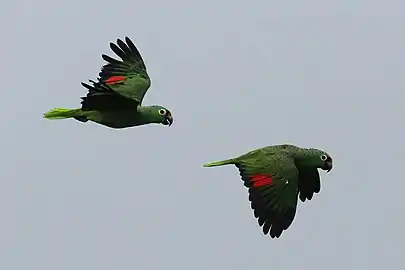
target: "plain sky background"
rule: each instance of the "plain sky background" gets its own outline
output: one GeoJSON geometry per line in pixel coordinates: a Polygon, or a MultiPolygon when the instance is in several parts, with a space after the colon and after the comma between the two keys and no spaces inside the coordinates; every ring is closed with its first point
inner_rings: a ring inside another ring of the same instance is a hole
{"type": "Polygon", "coordinates": [[[220,269],[239,270],[258,269],[401,269],[405,266],[403,194],[405,87],[405,22],[403,1],[323,1],[319,0],[299,1],[198,1],[85,1],[15,0],[2,3],[0,14],[2,89],[0,93],[1,148],[0,229],[0,270],[157,269],[193,270],[220,269]],[[293,225],[277,240],[264,235],[253,217],[246,191],[235,167],[203,168],[202,163],[236,156],[258,147],[289,142],[304,147],[317,147],[328,151],[334,159],[334,170],[329,174],[322,173],[322,190],[311,202],[300,203],[293,225]],[[161,104],[172,110],[175,120],[171,127],[152,125],[116,131],[90,122],[85,124],[72,120],[49,121],[42,119],[43,112],[55,107],[80,107],[80,97],[86,93],[80,82],[96,78],[102,64],[101,53],[111,54],[108,43],[127,36],[134,40],[144,58],[153,83],[144,100],[144,105],[161,104]]]}

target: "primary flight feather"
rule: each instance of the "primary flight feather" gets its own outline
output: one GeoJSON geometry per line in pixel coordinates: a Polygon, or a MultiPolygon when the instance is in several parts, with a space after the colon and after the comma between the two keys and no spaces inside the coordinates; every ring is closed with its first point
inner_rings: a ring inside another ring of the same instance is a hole
{"type": "Polygon", "coordinates": [[[256,219],[264,234],[268,234],[273,238],[278,238],[284,230],[288,229],[294,220],[299,196],[302,203],[306,200],[311,200],[314,194],[320,192],[320,178],[318,169],[327,170],[328,172],[333,168],[332,159],[329,154],[322,150],[311,148],[302,148],[292,145],[284,144],[280,145],[269,146],[251,151],[238,157],[226,160],[205,164],[204,167],[210,167],[226,165],[234,165],[239,169],[240,175],[249,193],[249,200],[256,219]]]}
{"type": "Polygon", "coordinates": [[[82,100],[80,109],[74,109],[56,108],[45,113],[43,118],[52,119],[60,119],[73,118],[79,121],[84,122],[90,121],[113,128],[124,128],[154,123],[170,126],[173,122],[173,118],[171,113],[167,108],[158,105],[148,106],[142,106],[143,99],[151,84],[151,80],[147,72],[146,66],[138,50],[129,38],[125,37],[126,44],[118,38],[116,44],[110,42],[110,48],[121,60],[117,60],[102,53],[102,57],[107,63],[103,65],[97,81],[89,80],[91,84],[81,83],[88,91],[87,95],[81,98],[82,100]]]}

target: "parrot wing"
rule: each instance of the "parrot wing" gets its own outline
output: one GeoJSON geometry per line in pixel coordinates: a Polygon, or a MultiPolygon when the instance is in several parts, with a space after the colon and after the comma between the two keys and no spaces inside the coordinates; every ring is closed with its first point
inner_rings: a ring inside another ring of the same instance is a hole
{"type": "Polygon", "coordinates": [[[259,226],[262,227],[264,235],[269,233],[272,238],[277,237],[292,224],[296,212],[298,197],[298,170],[295,165],[294,160],[285,153],[269,155],[264,153],[256,152],[257,158],[251,158],[241,161],[236,164],[239,170],[241,177],[249,191],[249,200],[256,219],[257,217],[259,226]]]}
{"type": "Polygon", "coordinates": [[[85,111],[94,110],[101,111],[132,110],[136,110],[137,106],[139,103],[133,99],[129,99],[120,95],[111,89],[107,84],[100,82],[96,82],[89,80],[93,85],[90,85],[82,82],[81,85],[88,89],[88,93],[85,97],[81,97],[82,101],[82,110],[85,111]]]}
{"type": "Polygon", "coordinates": [[[121,40],[117,38],[117,45],[113,43],[110,43],[110,47],[115,54],[119,56],[122,61],[117,60],[107,55],[102,54],[102,59],[109,63],[103,65],[99,74],[99,81],[109,86],[111,90],[126,98],[135,100],[140,106],[145,95],[151,84],[150,78],[147,72],[146,66],[139,51],[131,40],[127,37],[125,37],[126,44],[121,40]]]}
{"type": "Polygon", "coordinates": [[[305,202],[306,199],[311,200],[314,194],[315,193],[319,193],[320,191],[321,184],[320,183],[320,176],[318,171],[315,167],[314,169],[305,169],[307,170],[300,169],[299,172],[299,197],[302,202],[305,202]]]}

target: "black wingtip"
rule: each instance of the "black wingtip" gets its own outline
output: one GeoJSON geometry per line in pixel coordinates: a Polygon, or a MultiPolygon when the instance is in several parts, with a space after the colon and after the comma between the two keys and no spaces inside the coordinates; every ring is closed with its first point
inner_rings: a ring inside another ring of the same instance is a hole
{"type": "Polygon", "coordinates": [[[133,46],[133,43],[131,39],[127,36],[125,36],[125,40],[128,45],[132,44],[133,46]]]}
{"type": "Polygon", "coordinates": [[[87,89],[90,90],[92,90],[93,87],[88,84],[87,84],[83,82],[81,82],[81,85],[87,89]]]}

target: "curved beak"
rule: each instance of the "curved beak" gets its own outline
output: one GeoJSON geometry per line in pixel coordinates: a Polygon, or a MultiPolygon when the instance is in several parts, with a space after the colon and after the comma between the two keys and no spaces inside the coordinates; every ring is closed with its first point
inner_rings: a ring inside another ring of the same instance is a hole
{"type": "Polygon", "coordinates": [[[332,169],[333,167],[333,163],[332,160],[327,160],[325,163],[325,168],[327,171],[328,174],[332,169]]]}
{"type": "Polygon", "coordinates": [[[167,123],[168,121],[168,126],[171,126],[173,122],[173,118],[171,114],[168,114],[166,117],[167,123]]]}

